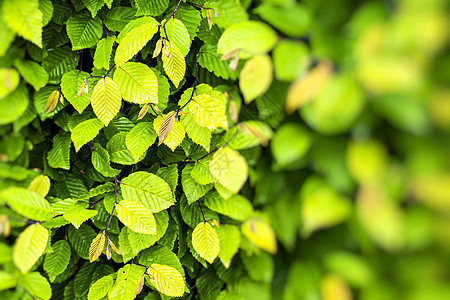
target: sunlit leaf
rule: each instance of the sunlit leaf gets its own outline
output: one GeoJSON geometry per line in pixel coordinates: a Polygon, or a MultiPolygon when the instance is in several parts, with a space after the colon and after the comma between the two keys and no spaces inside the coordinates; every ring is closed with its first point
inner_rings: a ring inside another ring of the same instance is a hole
{"type": "Polygon", "coordinates": [[[192,233],[192,244],[195,250],[201,257],[205,259],[211,264],[219,254],[220,250],[220,242],[215,228],[214,228],[207,222],[202,222],[197,225],[192,233]]]}

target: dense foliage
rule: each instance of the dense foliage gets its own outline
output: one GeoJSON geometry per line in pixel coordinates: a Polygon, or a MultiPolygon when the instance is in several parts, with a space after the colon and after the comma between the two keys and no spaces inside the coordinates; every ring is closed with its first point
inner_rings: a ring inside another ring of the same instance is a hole
{"type": "Polygon", "coordinates": [[[448,260],[450,249],[450,155],[450,91],[447,84],[450,56],[445,50],[448,24],[443,0],[370,1],[346,0],[222,0],[218,1],[132,0],[0,0],[0,299],[157,299],[180,298],[205,299],[401,299],[450,299],[448,260]]]}

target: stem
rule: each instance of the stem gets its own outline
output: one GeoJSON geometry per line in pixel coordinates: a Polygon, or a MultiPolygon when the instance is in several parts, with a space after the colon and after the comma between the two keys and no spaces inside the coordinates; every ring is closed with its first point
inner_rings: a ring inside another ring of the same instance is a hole
{"type": "Polygon", "coordinates": [[[85,209],[90,209],[96,205],[98,203],[104,199],[105,198],[102,198],[98,200],[88,206],[89,207],[85,209]]]}
{"type": "Polygon", "coordinates": [[[199,68],[199,64],[197,61],[196,66],[196,75],[194,84],[193,89],[193,90],[189,99],[178,111],[180,111],[189,104],[191,100],[192,100],[198,83],[199,68]]]}
{"type": "Polygon", "coordinates": [[[198,203],[203,219],[205,224],[207,222],[204,215],[202,208],[202,207],[199,201],[196,202],[198,203]]]}
{"type": "Polygon", "coordinates": [[[169,16],[163,24],[162,26],[167,40],[169,41],[165,26],[168,21],[169,20],[173,17],[178,8],[182,1],[183,0],[179,0],[179,1],[176,6],[174,10],[169,16]]]}
{"type": "Polygon", "coordinates": [[[211,10],[214,11],[215,15],[216,14],[216,10],[210,7],[205,7],[202,5],[197,4],[192,2],[186,1],[186,4],[189,4],[199,8],[207,10],[211,10]]]}
{"type": "Polygon", "coordinates": [[[110,225],[114,212],[115,208],[117,204],[117,179],[118,178],[114,177],[115,189],[115,202],[110,216],[106,227],[104,231],[105,231],[105,234],[110,225]]]}
{"type": "Polygon", "coordinates": [[[153,106],[153,103],[149,103],[149,105],[153,112],[158,116],[159,116],[159,115],[156,111],[153,106]]]}

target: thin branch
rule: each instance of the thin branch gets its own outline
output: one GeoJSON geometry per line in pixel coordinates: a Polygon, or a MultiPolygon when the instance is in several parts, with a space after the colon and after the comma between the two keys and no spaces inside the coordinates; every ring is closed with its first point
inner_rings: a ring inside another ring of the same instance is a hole
{"type": "Polygon", "coordinates": [[[210,10],[212,10],[217,18],[218,14],[216,10],[210,7],[204,7],[202,3],[202,5],[197,4],[192,2],[186,1],[186,4],[188,4],[192,5],[201,9],[210,10]]]}
{"type": "Polygon", "coordinates": [[[115,191],[115,202],[111,212],[111,214],[108,221],[107,225],[104,231],[105,231],[105,234],[110,225],[114,212],[115,208],[117,204],[117,185],[118,181],[116,177],[114,177],[115,191]]]}
{"type": "Polygon", "coordinates": [[[188,101],[178,110],[177,111],[177,115],[178,113],[178,112],[182,110],[182,109],[188,105],[193,98],[198,82],[199,68],[199,64],[197,61],[196,66],[196,75],[192,92],[190,97],[188,101]]]}
{"type": "Polygon", "coordinates": [[[202,208],[202,207],[199,201],[196,202],[198,203],[203,219],[205,224],[207,222],[204,215],[202,208]]]}
{"type": "Polygon", "coordinates": [[[175,13],[178,9],[179,5],[181,4],[182,0],[179,0],[179,1],[176,6],[174,10],[169,16],[166,20],[161,26],[162,26],[164,31],[165,37],[167,40],[168,41],[170,42],[168,38],[168,37],[165,26],[168,21],[173,17],[175,13]]]}
{"type": "Polygon", "coordinates": [[[88,206],[89,207],[85,209],[91,209],[98,203],[104,199],[105,198],[102,198],[92,203],[88,206]]]}

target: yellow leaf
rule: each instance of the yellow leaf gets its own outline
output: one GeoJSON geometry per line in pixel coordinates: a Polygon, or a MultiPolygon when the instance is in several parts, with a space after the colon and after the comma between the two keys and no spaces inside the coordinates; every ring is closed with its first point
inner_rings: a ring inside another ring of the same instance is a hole
{"type": "Polygon", "coordinates": [[[162,56],[163,66],[165,72],[169,78],[177,88],[179,84],[184,77],[186,69],[186,64],[185,59],[178,47],[173,44],[168,44],[170,45],[165,45],[165,55],[162,56]]]}
{"type": "Polygon", "coordinates": [[[241,229],[243,234],[248,240],[261,249],[273,254],[277,253],[277,243],[275,233],[271,226],[260,216],[253,216],[248,219],[241,225],[241,229]]]}
{"type": "Polygon", "coordinates": [[[31,183],[29,185],[27,189],[30,191],[36,192],[37,193],[43,197],[44,197],[48,194],[50,187],[50,180],[48,176],[44,175],[40,175],[36,177],[35,177],[31,183]]]}
{"type": "Polygon", "coordinates": [[[288,90],[287,98],[286,103],[286,112],[290,114],[310,101],[319,93],[331,77],[333,72],[332,65],[328,62],[322,62],[306,74],[305,76],[301,77],[292,83],[291,84],[288,90]]]}
{"type": "Polygon", "coordinates": [[[44,112],[47,114],[51,113],[56,107],[56,106],[61,95],[59,91],[60,90],[56,90],[52,92],[48,98],[44,108],[44,112]]]}
{"type": "Polygon", "coordinates": [[[170,297],[179,297],[183,296],[184,292],[185,283],[183,277],[180,272],[176,269],[172,267],[165,265],[156,264],[152,264],[147,270],[151,282],[159,292],[170,297]]]}
{"type": "Polygon", "coordinates": [[[36,223],[27,227],[18,237],[15,243],[13,250],[12,258],[15,265],[22,273],[27,273],[33,266],[39,258],[44,252],[48,242],[49,235],[48,230],[38,223],[36,223]]]}
{"type": "Polygon", "coordinates": [[[144,284],[144,278],[145,274],[142,274],[142,275],[139,280],[136,288],[135,293],[136,295],[140,293],[142,291],[144,284]]]}
{"type": "Polygon", "coordinates": [[[220,126],[224,128],[224,129],[228,129],[228,123],[226,115],[226,103],[227,101],[225,97],[221,92],[213,91],[209,93],[203,93],[194,97],[189,104],[188,108],[191,114],[195,121],[199,126],[209,128],[207,129],[213,130],[220,126]]]}
{"type": "MultiPolygon", "coordinates": [[[[183,140],[185,136],[185,130],[181,122],[174,119],[174,121],[167,135],[162,142],[166,145],[173,151],[180,145],[183,140]]],[[[169,112],[165,117],[159,116],[154,120],[153,124],[155,131],[159,134],[162,127],[162,124],[165,118],[171,118],[170,114],[175,114],[175,112],[169,112]]],[[[167,124],[166,131],[170,124],[167,124]]],[[[161,136],[160,141],[161,143],[161,136]]]]}
{"type": "Polygon", "coordinates": [[[159,39],[156,44],[152,57],[153,58],[157,57],[161,53],[162,47],[162,39],[159,39]]]}
{"type": "Polygon", "coordinates": [[[352,300],[353,298],[352,293],[350,288],[347,284],[340,276],[333,274],[328,274],[322,278],[321,283],[321,295],[323,300],[352,300]]]}
{"type": "Polygon", "coordinates": [[[176,118],[176,112],[169,112],[163,119],[160,127],[158,131],[158,140],[159,138],[158,146],[161,145],[168,136],[172,128],[176,118]]]}
{"type": "Polygon", "coordinates": [[[245,158],[240,155],[239,152],[228,147],[223,147],[214,153],[213,157],[209,164],[211,173],[216,180],[223,186],[235,194],[238,193],[246,181],[248,176],[248,167],[245,158]]]}
{"type": "Polygon", "coordinates": [[[108,240],[109,244],[113,250],[115,252],[120,255],[122,255],[122,253],[109,238],[108,240]]]}
{"type": "Polygon", "coordinates": [[[116,116],[120,109],[121,105],[121,100],[122,98],[118,86],[110,77],[106,77],[99,80],[95,87],[92,95],[91,104],[95,114],[100,121],[106,126],[109,124],[112,119],[116,116]]]}
{"type": "Polygon", "coordinates": [[[105,233],[106,232],[102,231],[94,238],[90,246],[89,251],[89,259],[91,263],[97,259],[101,254],[103,250],[105,242],[105,233]]]}
{"type": "Polygon", "coordinates": [[[0,215],[0,234],[2,234],[7,237],[8,236],[10,235],[10,226],[9,217],[6,215],[2,215],[4,214],[0,215]]]}
{"type": "Polygon", "coordinates": [[[246,62],[240,74],[239,79],[239,84],[244,97],[246,103],[249,103],[258,97],[265,93],[270,86],[272,82],[273,76],[273,69],[271,57],[266,54],[260,54],[253,57],[246,62]]]}
{"type": "Polygon", "coordinates": [[[139,112],[138,116],[138,120],[140,120],[145,117],[145,116],[147,113],[149,108],[149,104],[148,103],[144,105],[139,112]]]}
{"type": "Polygon", "coordinates": [[[138,202],[123,200],[116,205],[118,219],[131,230],[138,233],[156,235],[156,222],[154,217],[152,213],[148,208],[138,202]]]}
{"type": "Polygon", "coordinates": [[[216,230],[207,222],[202,222],[197,225],[192,233],[192,244],[195,250],[199,255],[210,263],[212,263],[219,254],[220,250],[220,242],[216,230]]]}

